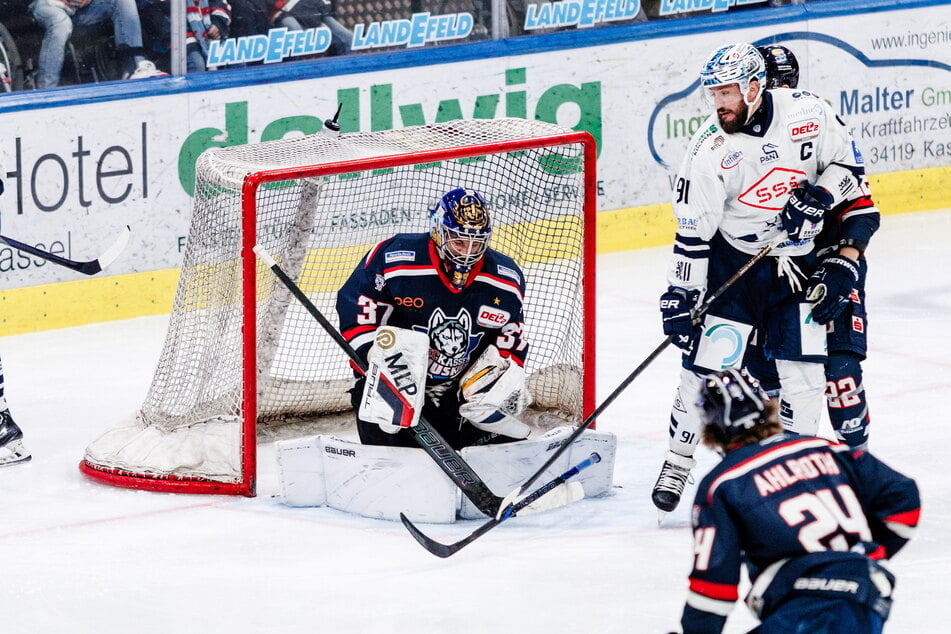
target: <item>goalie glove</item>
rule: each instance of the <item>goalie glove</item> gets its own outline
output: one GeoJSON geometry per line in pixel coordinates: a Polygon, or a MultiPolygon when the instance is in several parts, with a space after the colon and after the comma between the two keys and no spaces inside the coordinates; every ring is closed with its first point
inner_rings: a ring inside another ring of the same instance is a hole
{"type": "Polygon", "coordinates": [[[368,368],[358,414],[361,421],[378,424],[386,433],[396,433],[401,429],[417,425],[424,404],[429,346],[429,337],[424,333],[388,326],[378,328],[368,355],[368,368]]]}
{"type": "Polygon", "coordinates": [[[460,385],[464,402],[459,407],[459,414],[468,420],[478,429],[517,439],[523,439],[529,436],[530,428],[519,420],[518,416],[527,408],[531,401],[525,381],[524,369],[509,359],[502,357],[495,345],[490,345],[463,375],[460,385]]]}

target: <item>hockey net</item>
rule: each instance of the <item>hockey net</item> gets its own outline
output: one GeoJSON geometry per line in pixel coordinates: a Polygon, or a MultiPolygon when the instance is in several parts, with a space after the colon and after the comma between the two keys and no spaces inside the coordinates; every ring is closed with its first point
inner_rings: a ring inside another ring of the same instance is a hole
{"type": "Polygon", "coordinates": [[[428,211],[447,190],[462,186],[478,189],[490,204],[494,228],[491,246],[515,259],[526,277],[525,320],[530,349],[526,369],[535,412],[555,412],[564,421],[575,422],[594,409],[594,303],[595,147],[590,135],[535,121],[506,119],[458,121],[379,132],[312,136],[210,150],[198,158],[192,220],[167,335],[150,390],[135,419],[110,430],[87,447],[80,469],[91,477],[117,486],[196,493],[255,494],[257,436],[266,430],[349,410],[353,375],[344,352],[250,250],[260,242],[329,320],[336,324],[335,295],[370,246],[399,232],[428,232],[428,211]]]}

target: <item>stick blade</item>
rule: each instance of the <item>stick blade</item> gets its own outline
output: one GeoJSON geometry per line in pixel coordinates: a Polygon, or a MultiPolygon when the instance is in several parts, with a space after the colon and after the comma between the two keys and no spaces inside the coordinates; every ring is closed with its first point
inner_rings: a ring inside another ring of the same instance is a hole
{"type": "Polygon", "coordinates": [[[454,548],[455,545],[448,545],[442,544],[430,538],[424,534],[401,512],[400,517],[401,521],[409,532],[421,546],[434,555],[441,558],[448,558],[460,548],[454,548]]]}
{"type": "Polygon", "coordinates": [[[127,225],[112,245],[100,256],[97,259],[82,263],[79,269],[80,272],[90,276],[99,273],[113,262],[123,252],[127,245],[131,236],[131,227],[127,225]]]}

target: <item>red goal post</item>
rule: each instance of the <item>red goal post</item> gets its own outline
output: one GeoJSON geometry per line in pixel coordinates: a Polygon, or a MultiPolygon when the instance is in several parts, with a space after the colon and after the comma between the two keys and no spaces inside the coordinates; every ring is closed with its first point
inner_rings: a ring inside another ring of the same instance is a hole
{"type": "Polygon", "coordinates": [[[506,119],[457,121],[380,132],[312,136],[207,151],[198,160],[193,216],[165,344],[146,401],[134,418],[109,431],[88,446],[79,468],[89,477],[115,486],[172,492],[256,495],[258,428],[321,420],[321,416],[350,409],[348,390],[353,379],[345,354],[256,258],[251,248],[261,243],[331,321],[335,321],[334,295],[370,246],[399,232],[428,232],[428,210],[445,191],[460,186],[476,188],[486,197],[493,214],[492,246],[515,259],[526,277],[525,318],[530,347],[526,367],[536,420],[579,421],[595,408],[595,281],[596,147],[591,135],[536,121],[506,119]]]}

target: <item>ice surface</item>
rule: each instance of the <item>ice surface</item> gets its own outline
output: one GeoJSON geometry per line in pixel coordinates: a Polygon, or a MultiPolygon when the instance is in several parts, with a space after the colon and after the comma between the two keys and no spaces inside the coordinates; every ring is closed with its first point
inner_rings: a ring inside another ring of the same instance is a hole
{"type": "MultiPolygon", "coordinates": [[[[85,479],[76,468],[87,443],[133,413],[145,397],[164,336],[166,317],[152,317],[0,339],[8,400],[35,458],[29,463],[0,470],[0,559],[2,570],[0,633],[170,633],[319,632],[323,633],[510,632],[525,634],[666,632],[677,627],[692,555],[686,502],[660,526],[648,496],[665,452],[667,422],[678,370],[678,354],[667,349],[605,413],[598,427],[620,437],[614,494],[551,512],[510,520],[448,560],[440,560],[421,549],[398,523],[351,517],[327,508],[291,509],[279,503],[273,446],[262,445],[259,496],[254,499],[150,493],[111,488],[85,479]]],[[[951,390],[951,256],[946,241],[951,232],[951,211],[887,216],[870,250],[869,296],[871,352],[864,371],[873,419],[871,449],[893,466],[919,479],[924,505],[920,533],[891,565],[898,578],[895,606],[886,630],[891,634],[933,632],[948,628],[951,545],[945,520],[951,517],[951,484],[947,476],[951,428],[946,411],[951,390]]],[[[668,247],[601,256],[598,277],[598,391],[602,399],[663,340],[655,302],[664,284],[668,247]]],[[[423,528],[438,539],[453,542],[476,528],[477,521],[423,528]]],[[[739,604],[728,621],[727,632],[744,632],[756,623],[739,604]]],[[[717,459],[702,452],[698,477],[717,459]]]]}

